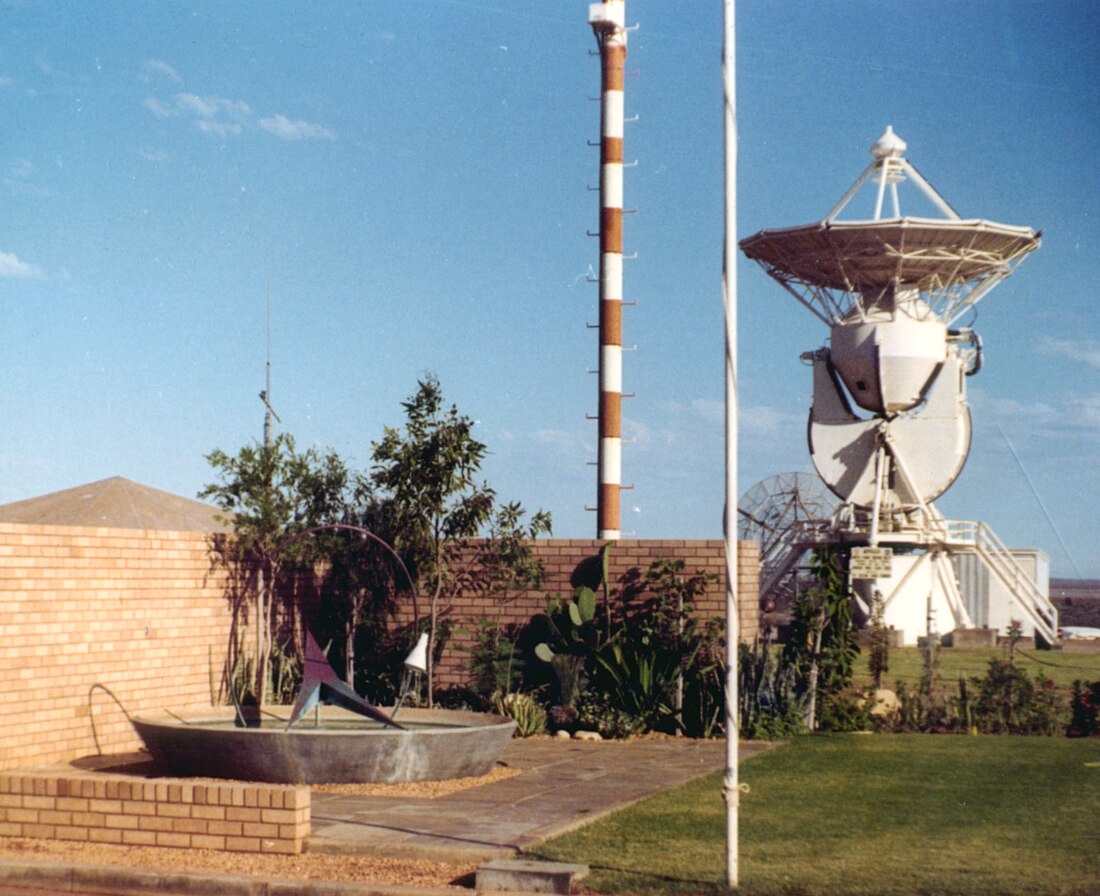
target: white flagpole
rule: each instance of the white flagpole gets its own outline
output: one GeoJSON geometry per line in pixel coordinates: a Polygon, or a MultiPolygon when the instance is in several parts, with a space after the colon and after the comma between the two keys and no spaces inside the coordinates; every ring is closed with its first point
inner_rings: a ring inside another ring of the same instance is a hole
{"type": "Polygon", "coordinates": [[[725,440],[726,446],[724,532],[726,567],[726,622],[727,662],[725,697],[726,763],[723,793],[727,810],[727,883],[730,888],[738,888],[738,819],[740,786],[738,778],[738,650],[739,638],[738,593],[737,497],[738,411],[737,380],[736,180],[735,27],[734,0],[724,0],[724,19],[722,61],[724,108],[725,200],[724,242],[722,287],[725,310],[725,440]]]}

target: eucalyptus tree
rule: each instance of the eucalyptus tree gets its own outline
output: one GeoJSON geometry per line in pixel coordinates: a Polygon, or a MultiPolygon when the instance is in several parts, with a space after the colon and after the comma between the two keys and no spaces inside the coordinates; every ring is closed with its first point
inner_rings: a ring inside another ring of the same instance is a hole
{"type": "MultiPolygon", "coordinates": [[[[370,648],[364,660],[369,664],[382,658],[377,641],[386,641],[385,634],[401,599],[410,600],[415,618],[419,615],[414,579],[403,559],[393,547],[395,527],[391,502],[377,499],[368,475],[355,474],[342,530],[328,540],[325,551],[329,567],[327,595],[331,606],[336,609],[343,642],[344,678],[349,687],[356,687],[356,675],[364,672],[356,649],[361,635],[366,635],[370,648]]],[[[378,680],[369,683],[376,687],[381,686],[378,680]]]]}
{"type": "Polygon", "coordinates": [[[472,571],[464,541],[477,535],[493,515],[495,492],[485,483],[476,481],[488,448],[473,436],[473,419],[459,413],[455,405],[446,405],[438,379],[430,374],[419,382],[416,392],[403,403],[406,419],[403,429],[385,427],[383,438],[374,444],[371,480],[377,499],[387,501],[394,546],[406,560],[427,603],[428,662],[427,677],[429,707],[432,703],[432,685],[440,618],[453,596],[469,584],[472,571]]]}
{"type": "Polygon", "coordinates": [[[204,486],[198,498],[211,501],[228,514],[235,531],[227,559],[246,572],[246,599],[252,602],[253,654],[253,694],[260,705],[265,700],[278,581],[287,561],[300,561],[316,549],[306,538],[284,551],[283,546],[295,535],[316,526],[340,520],[346,511],[349,476],[344,462],[332,451],[322,453],[312,448],[299,453],[290,434],[279,434],[268,443],[245,445],[234,457],[219,449],[205,457],[217,473],[217,482],[204,486]]]}

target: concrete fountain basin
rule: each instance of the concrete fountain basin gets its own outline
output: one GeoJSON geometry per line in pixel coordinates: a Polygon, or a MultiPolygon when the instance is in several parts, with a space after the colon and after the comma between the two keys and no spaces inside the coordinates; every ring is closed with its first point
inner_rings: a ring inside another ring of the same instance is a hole
{"type": "Polygon", "coordinates": [[[130,720],[162,773],[176,776],[225,778],[273,783],[302,784],[428,781],[480,776],[490,771],[515,731],[515,721],[492,714],[446,710],[402,709],[397,720],[406,728],[401,731],[336,707],[325,706],[319,714],[311,713],[287,731],[290,706],[268,706],[259,715],[259,727],[237,727],[233,707],[216,707],[180,712],[164,710],[139,714],[130,720]]]}

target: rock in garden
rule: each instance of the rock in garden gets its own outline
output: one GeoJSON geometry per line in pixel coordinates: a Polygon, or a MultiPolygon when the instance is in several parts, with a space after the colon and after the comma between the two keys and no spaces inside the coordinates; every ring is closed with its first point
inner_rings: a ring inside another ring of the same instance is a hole
{"type": "Polygon", "coordinates": [[[870,715],[878,717],[887,717],[892,716],[898,713],[900,708],[900,704],[896,693],[889,689],[881,688],[876,690],[873,695],[873,701],[869,711],[870,715]]]}

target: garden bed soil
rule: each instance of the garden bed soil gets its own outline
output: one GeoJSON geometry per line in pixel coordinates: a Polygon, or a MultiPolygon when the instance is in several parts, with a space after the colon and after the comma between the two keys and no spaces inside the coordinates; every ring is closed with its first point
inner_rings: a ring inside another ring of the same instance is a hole
{"type": "Polygon", "coordinates": [[[225,852],[205,850],[125,846],[16,838],[0,838],[0,859],[12,861],[44,861],[75,865],[113,866],[148,869],[176,873],[220,874],[278,879],[309,880],[432,888],[453,886],[460,893],[464,881],[471,881],[476,869],[475,864],[449,864],[418,860],[403,860],[382,858],[308,854],[293,856],[225,852]]]}

